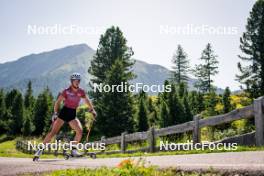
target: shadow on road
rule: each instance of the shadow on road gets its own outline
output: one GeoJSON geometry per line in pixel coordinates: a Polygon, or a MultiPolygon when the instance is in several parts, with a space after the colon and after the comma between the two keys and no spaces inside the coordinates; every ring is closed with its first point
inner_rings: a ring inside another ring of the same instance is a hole
{"type": "Polygon", "coordinates": [[[48,159],[44,160],[46,159],[42,159],[36,162],[54,162],[59,161],[63,161],[65,160],[59,159],[48,159]]]}

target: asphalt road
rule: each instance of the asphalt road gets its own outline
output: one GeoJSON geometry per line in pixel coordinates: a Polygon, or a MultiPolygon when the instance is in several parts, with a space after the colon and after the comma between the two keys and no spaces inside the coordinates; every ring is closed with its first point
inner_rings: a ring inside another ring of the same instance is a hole
{"type": "MultiPolygon", "coordinates": [[[[264,175],[264,151],[252,151],[250,152],[231,152],[221,153],[199,154],[180,155],[158,156],[152,156],[142,157],[151,165],[156,165],[162,168],[171,167],[175,167],[182,170],[206,170],[211,169],[223,171],[233,171],[253,173],[252,174],[264,175]]],[[[81,168],[85,167],[90,168],[94,168],[102,166],[115,167],[119,162],[126,158],[100,158],[96,159],[86,158],[72,158],[68,160],[60,159],[41,159],[37,162],[33,162],[31,158],[18,158],[0,157],[0,175],[15,175],[23,173],[32,172],[37,173],[41,172],[61,169],[74,168],[81,168]]],[[[132,158],[138,159],[138,157],[134,157],[132,158]]]]}

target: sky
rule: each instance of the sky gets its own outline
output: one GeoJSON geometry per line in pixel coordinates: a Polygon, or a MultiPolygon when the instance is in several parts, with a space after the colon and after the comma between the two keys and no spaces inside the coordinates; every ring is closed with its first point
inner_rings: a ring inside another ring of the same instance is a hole
{"type": "Polygon", "coordinates": [[[237,67],[237,63],[240,59],[236,56],[242,52],[239,49],[239,39],[245,30],[246,22],[255,0],[66,0],[22,0],[1,0],[0,3],[0,63],[15,60],[23,56],[34,53],[38,53],[76,44],[85,43],[96,50],[101,35],[108,28],[114,25],[120,27],[126,37],[128,46],[132,46],[134,53],[134,58],[153,64],[159,64],[171,70],[172,65],[171,60],[174,53],[180,43],[187,55],[192,67],[196,64],[200,64],[200,56],[207,43],[211,43],[215,53],[219,62],[219,74],[214,77],[214,84],[222,89],[228,86],[233,90],[239,90],[239,84],[235,79],[235,75],[239,73],[237,67]]]}

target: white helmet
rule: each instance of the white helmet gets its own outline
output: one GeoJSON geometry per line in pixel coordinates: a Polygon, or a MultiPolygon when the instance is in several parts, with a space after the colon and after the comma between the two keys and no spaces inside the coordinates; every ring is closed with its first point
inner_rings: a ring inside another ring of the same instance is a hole
{"type": "Polygon", "coordinates": [[[81,76],[80,73],[73,73],[70,77],[71,80],[81,80],[81,76]]]}

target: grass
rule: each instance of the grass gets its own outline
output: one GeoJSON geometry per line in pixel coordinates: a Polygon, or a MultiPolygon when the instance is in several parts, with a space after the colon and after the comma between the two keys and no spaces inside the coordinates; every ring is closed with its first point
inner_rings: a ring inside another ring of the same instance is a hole
{"type": "MultiPolygon", "coordinates": [[[[7,141],[0,143],[0,157],[10,157],[27,158],[31,158],[34,156],[31,154],[27,154],[20,151],[16,150],[16,140],[10,140],[8,141],[7,141]]],[[[43,158],[57,158],[53,155],[46,155],[46,154],[41,157],[43,158]]]]}
{"type": "MultiPolygon", "coordinates": [[[[179,170],[175,168],[171,168],[161,169],[155,166],[146,166],[146,161],[141,158],[136,160],[130,159],[126,159],[120,162],[117,166],[112,168],[104,167],[104,166],[99,168],[93,169],[86,168],[74,169],[60,170],[38,174],[38,175],[47,176],[106,176],[104,175],[111,176],[196,176],[200,175],[209,176],[213,175],[216,176],[220,176],[220,173],[212,170],[212,169],[207,170],[209,171],[203,172],[186,171],[184,172],[179,170]]],[[[32,176],[37,174],[35,173],[31,173],[27,174],[22,174],[25,176],[32,176]]]]}
{"type": "Polygon", "coordinates": [[[28,154],[26,154],[17,150],[16,151],[15,144],[16,146],[16,141],[14,140],[10,140],[12,141],[8,141],[0,143],[0,156],[3,157],[16,157],[23,158],[32,157],[32,155],[28,154]]]}
{"type": "Polygon", "coordinates": [[[207,149],[203,150],[196,150],[178,151],[162,151],[153,153],[143,152],[138,152],[131,154],[127,153],[121,154],[123,153],[111,154],[102,154],[98,155],[98,158],[104,158],[119,157],[123,157],[148,156],[155,156],[172,155],[179,155],[194,154],[198,154],[215,153],[230,152],[234,152],[251,151],[264,151],[264,147],[259,147],[251,146],[253,147],[245,146],[239,146],[238,145],[237,150],[229,151],[231,150],[211,150],[207,149]]]}
{"type": "MultiPolygon", "coordinates": [[[[264,149],[264,145],[263,147],[259,147],[251,146],[253,147],[245,146],[239,146],[238,145],[237,150],[229,151],[231,150],[211,150],[207,149],[203,150],[189,150],[185,151],[181,150],[181,151],[177,150],[173,151],[162,151],[153,153],[143,152],[138,152],[131,154],[127,153],[121,154],[123,153],[111,154],[101,154],[96,156],[99,158],[107,158],[120,157],[151,156],[174,155],[196,154],[210,153],[231,152],[252,151],[263,151],[264,149]]],[[[20,151],[16,150],[16,140],[20,139],[20,137],[15,138],[17,139],[9,140],[0,143],[0,157],[13,157],[30,158],[34,155],[31,154],[26,154],[20,151]]],[[[129,145],[127,150],[129,150],[141,147],[147,145],[144,143],[142,144],[135,144],[135,146],[129,145]]],[[[52,155],[45,154],[41,156],[43,157],[41,158],[56,158],[56,156],[52,155]]],[[[118,150],[119,148],[116,144],[115,146],[109,147],[112,149],[107,149],[107,151],[112,150],[118,150]]],[[[34,140],[39,141],[41,140],[38,138],[34,138],[34,140]]],[[[4,137],[0,136],[0,139],[4,137]]],[[[63,156],[59,156],[60,159],[63,156]]]]}
{"type": "MultiPolygon", "coordinates": [[[[90,169],[86,168],[80,169],[71,169],[54,171],[49,173],[43,173],[42,176],[106,176],[104,175],[111,176],[200,176],[201,174],[204,176],[220,176],[221,174],[216,172],[210,171],[202,173],[200,172],[184,172],[176,169],[170,168],[166,169],[148,168],[143,168],[136,170],[138,169],[123,170],[115,168],[99,167],[101,168],[95,169],[90,169]]],[[[30,174],[27,174],[27,176],[30,176],[30,174]]],[[[31,174],[32,176],[36,174],[31,174]]]]}

